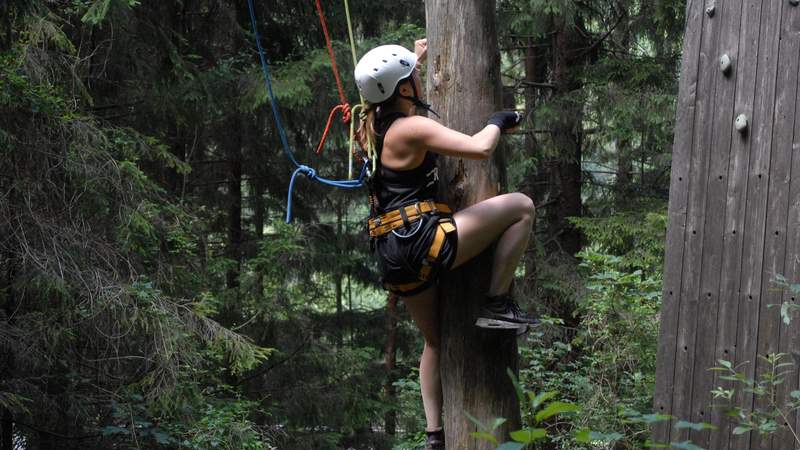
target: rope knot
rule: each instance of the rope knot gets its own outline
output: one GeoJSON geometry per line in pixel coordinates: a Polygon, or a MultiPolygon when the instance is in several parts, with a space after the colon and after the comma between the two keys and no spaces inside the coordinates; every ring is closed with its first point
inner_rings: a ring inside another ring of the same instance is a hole
{"type": "Polygon", "coordinates": [[[317,175],[316,170],[308,166],[302,165],[301,165],[299,169],[300,171],[310,179],[313,180],[317,179],[317,175]]]}
{"type": "Polygon", "coordinates": [[[348,103],[344,103],[340,105],[342,110],[342,122],[346,124],[351,120],[351,108],[349,104],[348,103]]]}
{"type": "Polygon", "coordinates": [[[342,120],[344,123],[348,123],[350,119],[351,114],[350,105],[344,102],[338,105],[337,105],[331,110],[325,127],[320,141],[317,147],[316,151],[317,155],[320,155],[323,149],[326,140],[328,135],[331,128],[332,122],[337,111],[341,111],[342,115],[342,120]]]}

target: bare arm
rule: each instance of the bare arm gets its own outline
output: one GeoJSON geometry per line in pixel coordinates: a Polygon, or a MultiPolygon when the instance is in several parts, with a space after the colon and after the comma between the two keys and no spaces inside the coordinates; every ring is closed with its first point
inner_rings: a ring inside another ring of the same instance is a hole
{"type": "Polygon", "coordinates": [[[445,155],[473,159],[487,159],[492,155],[498,143],[501,133],[500,127],[493,125],[488,125],[477,133],[471,136],[448,128],[431,119],[421,116],[412,116],[405,119],[402,129],[403,138],[407,139],[414,147],[422,148],[445,155]]]}

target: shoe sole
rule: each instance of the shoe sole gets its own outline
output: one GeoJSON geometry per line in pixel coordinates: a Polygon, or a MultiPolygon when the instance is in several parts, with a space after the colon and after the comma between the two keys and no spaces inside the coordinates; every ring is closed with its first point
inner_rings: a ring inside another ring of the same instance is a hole
{"type": "Polygon", "coordinates": [[[480,318],[476,321],[475,325],[480,328],[491,329],[500,329],[517,330],[521,328],[527,328],[529,324],[524,324],[516,323],[494,319],[484,318],[480,318]]]}

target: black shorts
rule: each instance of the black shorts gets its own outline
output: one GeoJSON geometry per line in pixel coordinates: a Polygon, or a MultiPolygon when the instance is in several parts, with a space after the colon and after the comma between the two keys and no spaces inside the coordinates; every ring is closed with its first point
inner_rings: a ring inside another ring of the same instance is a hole
{"type": "MultiPolygon", "coordinates": [[[[401,291],[386,285],[400,286],[420,282],[420,272],[434,239],[440,220],[451,216],[437,214],[424,214],[420,219],[414,222],[408,227],[401,227],[380,237],[376,238],[375,246],[381,278],[381,282],[388,291],[400,296],[411,296],[419,293],[436,283],[442,270],[449,270],[455,259],[457,247],[457,231],[453,231],[445,235],[445,239],[437,259],[431,266],[431,271],[426,281],[411,289],[401,291]]],[[[450,222],[455,226],[455,221],[450,222]]]]}

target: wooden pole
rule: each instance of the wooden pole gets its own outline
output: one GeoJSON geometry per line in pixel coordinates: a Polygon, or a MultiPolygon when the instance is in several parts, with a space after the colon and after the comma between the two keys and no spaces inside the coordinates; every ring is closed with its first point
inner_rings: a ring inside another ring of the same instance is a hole
{"type": "MultiPolygon", "coordinates": [[[[474,326],[478,310],[487,290],[491,266],[490,250],[473,261],[444,277],[440,288],[441,326],[441,370],[445,414],[444,425],[448,449],[468,450],[494,448],[489,444],[471,437],[468,433],[477,430],[464,413],[469,413],[486,424],[496,417],[505,417],[509,421],[497,434],[500,439],[507,439],[507,432],[520,424],[518,401],[506,370],[517,371],[517,343],[513,332],[480,330],[474,326]]],[[[448,127],[471,134],[482,129],[491,113],[501,109],[500,59],[495,22],[495,0],[433,0],[426,2],[427,34],[429,45],[427,88],[429,100],[441,115],[441,122],[448,127]]],[[[472,161],[453,158],[442,158],[439,165],[441,198],[458,210],[499,194],[503,168],[501,149],[492,160],[472,161]]]]}

